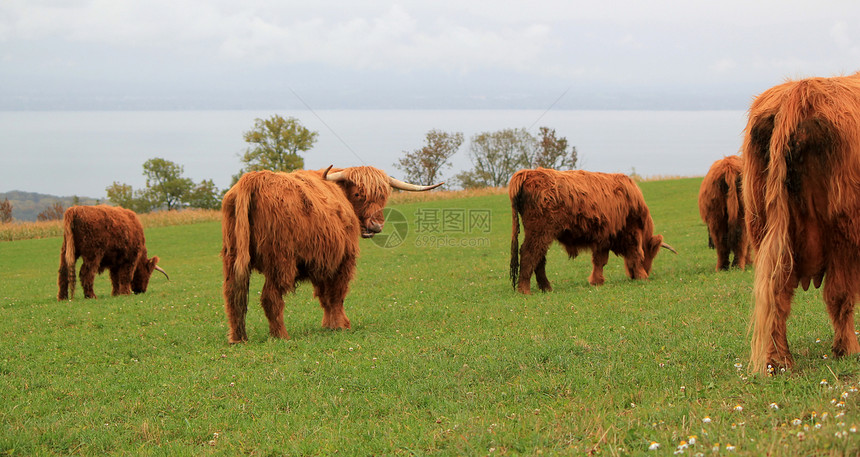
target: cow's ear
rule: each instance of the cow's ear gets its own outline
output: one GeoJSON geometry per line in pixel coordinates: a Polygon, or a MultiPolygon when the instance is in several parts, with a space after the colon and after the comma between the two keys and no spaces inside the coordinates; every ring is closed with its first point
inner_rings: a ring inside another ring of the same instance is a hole
{"type": "Polygon", "coordinates": [[[650,243],[650,246],[649,246],[652,251],[657,251],[661,247],[663,240],[663,236],[661,235],[652,236],[650,243]]]}
{"type": "Polygon", "coordinates": [[[159,258],[158,256],[155,256],[148,260],[148,262],[150,269],[152,269],[158,264],[159,258]]]}

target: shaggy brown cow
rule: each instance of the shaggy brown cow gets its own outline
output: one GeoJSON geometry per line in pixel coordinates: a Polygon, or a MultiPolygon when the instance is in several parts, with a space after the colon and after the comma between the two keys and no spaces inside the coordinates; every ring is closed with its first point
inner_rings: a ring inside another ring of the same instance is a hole
{"type": "Polygon", "coordinates": [[[698,200],[700,214],[708,229],[708,237],[709,247],[717,249],[717,261],[716,270],[727,270],[729,266],[729,257],[733,252],[734,258],[730,265],[743,269],[750,260],[750,243],[745,224],[744,209],[741,191],[742,162],[740,156],[729,156],[714,162],[701,185],[698,200]]]}
{"type": "Polygon", "coordinates": [[[751,365],[760,372],[792,367],[793,363],[786,336],[786,324],[795,290],[799,284],[806,290],[811,281],[817,289],[824,281],[823,297],[835,331],[832,352],[836,356],[860,352],[854,324],[854,304],[860,294],[860,230],[860,135],[860,72],[851,76],[805,79],[785,82],[762,93],[752,102],[743,146],[744,171],[743,194],[747,210],[747,225],[756,250],[754,293],[755,299],[752,323],[751,365]]]}
{"type": "Polygon", "coordinates": [[[80,277],[86,298],[96,298],[94,291],[94,279],[97,274],[109,269],[112,286],[112,295],[117,295],[146,292],[153,270],[158,270],[167,276],[166,272],[158,266],[158,257],[148,258],[142,225],[136,214],[131,210],[103,205],[97,206],[72,206],[64,212],[64,235],[61,249],[58,279],[58,300],[65,300],[74,297],[75,285],[75,265],[78,258],[84,258],[80,270],[80,277]]]}
{"type": "Polygon", "coordinates": [[[265,276],[261,299],[261,304],[268,319],[270,336],[281,338],[289,338],[283,322],[284,293],[294,291],[296,281],[309,279],[324,311],[322,325],[331,329],[350,328],[350,323],[344,312],[343,303],[355,270],[359,236],[369,238],[382,230],[384,222],[383,211],[392,187],[412,191],[424,191],[440,186],[416,186],[389,177],[381,170],[371,167],[355,167],[331,172],[327,170],[284,173],[264,171],[246,173],[225,195],[222,206],[223,261],[225,309],[229,326],[228,340],[231,344],[248,341],[245,327],[250,273],[253,268],[265,276]]]}
{"type": "Polygon", "coordinates": [[[624,257],[627,275],[634,280],[648,278],[654,258],[661,247],[676,251],[663,241],[662,235],[653,236],[653,222],[640,190],[630,178],[622,174],[607,174],[577,170],[565,171],[539,168],[532,170],[520,170],[512,176],[509,186],[509,195],[512,207],[512,230],[510,275],[512,283],[520,293],[530,294],[530,277],[535,274],[539,288],[543,291],[553,290],[545,274],[546,254],[553,240],[558,240],[571,258],[576,257],[580,250],[588,248],[592,251],[593,270],[589,278],[590,285],[604,284],[603,268],[607,262],[610,250],[617,255],[624,257]],[[525,235],[522,247],[518,249],[519,221],[521,213],[525,235]]]}

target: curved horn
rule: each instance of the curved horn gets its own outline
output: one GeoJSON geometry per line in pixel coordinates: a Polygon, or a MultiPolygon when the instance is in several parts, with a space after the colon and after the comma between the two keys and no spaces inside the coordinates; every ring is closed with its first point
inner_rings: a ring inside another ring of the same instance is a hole
{"type": "Polygon", "coordinates": [[[443,182],[433,185],[425,186],[417,185],[398,180],[394,178],[389,176],[388,179],[391,187],[402,190],[409,191],[425,191],[433,189],[440,186],[445,183],[443,182]]]}
{"type": "Polygon", "coordinates": [[[169,277],[165,270],[164,270],[160,267],[157,265],[155,265],[154,269],[161,272],[162,273],[166,276],[169,281],[169,277]]]}
{"type": "Polygon", "coordinates": [[[324,172],[322,176],[323,180],[333,181],[338,182],[336,181],[341,181],[345,179],[343,172],[339,172],[329,173],[333,165],[330,165],[324,172]]]}
{"type": "Polygon", "coordinates": [[[663,242],[661,243],[661,247],[662,247],[669,250],[675,254],[677,254],[677,251],[665,242],[663,242]]]}

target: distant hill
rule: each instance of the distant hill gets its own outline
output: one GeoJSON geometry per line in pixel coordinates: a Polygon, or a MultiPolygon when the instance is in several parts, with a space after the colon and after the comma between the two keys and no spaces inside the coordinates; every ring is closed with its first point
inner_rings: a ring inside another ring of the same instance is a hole
{"type": "Polygon", "coordinates": [[[0,193],[0,203],[7,198],[12,205],[12,214],[15,221],[36,221],[39,213],[53,206],[56,202],[60,202],[65,209],[75,204],[86,205],[94,205],[102,202],[101,200],[85,197],[70,196],[68,197],[62,197],[51,195],[28,192],[16,191],[9,191],[11,192],[0,193]]]}

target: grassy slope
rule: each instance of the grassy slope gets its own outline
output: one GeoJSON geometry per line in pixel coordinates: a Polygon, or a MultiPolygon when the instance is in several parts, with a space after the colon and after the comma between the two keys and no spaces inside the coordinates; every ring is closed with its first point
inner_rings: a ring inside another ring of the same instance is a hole
{"type": "Polygon", "coordinates": [[[256,298],[262,282],[257,274],[252,282],[248,345],[228,346],[220,292],[220,228],[217,222],[147,229],[149,253],[159,255],[172,280],[155,276],[146,295],[112,298],[107,274],[97,279],[98,300],[55,301],[59,238],[0,243],[0,392],[0,452],[15,454],[307,454],[311,455],[424,454],[469,455],[568,454],[595,450],[604,455],[647,453],[652,441],[667,455],[692,434],[697,437],[688,454],[733,446],[736,454],[841,454],[857,450],[860,438],[849,429],[860,422],[856,393],[848,392],[858,373],[857,357],[825,361],[832,335],[819,292],[798,292],[789,326],[789,338],[799,366],[794,372],[771,379],[747,375],[748,319],[753,271],[712,272],[716,260],[695,207],[698,178],[642,183],[659,232],[680,252],[657,256],[651,280],[633,282],[624,277],[621,260],[612,255],[606,270],[607,284],[596,289],[587,284],[591,256],[568,260],[557,246],[551,249],[547,270],[555,292],[524,297],[514,293],[509,283],[510,209],[504,194],[394,205],[411,221],[419,210],[491,211],[491,231],[415,233],[414,222],[404,244],[387,250],[363,239],[357,277],[345,304],[354,329],[336,332],[320,329],[322,314],[307,284],[288,300],[285,318],[292,340],[272,341],[256,298]],[[425,234],[450,244],[478,244],[482,247],[427,247],[425,234]],[[830,403],[847,392],[844,408],[830,403]]]}

